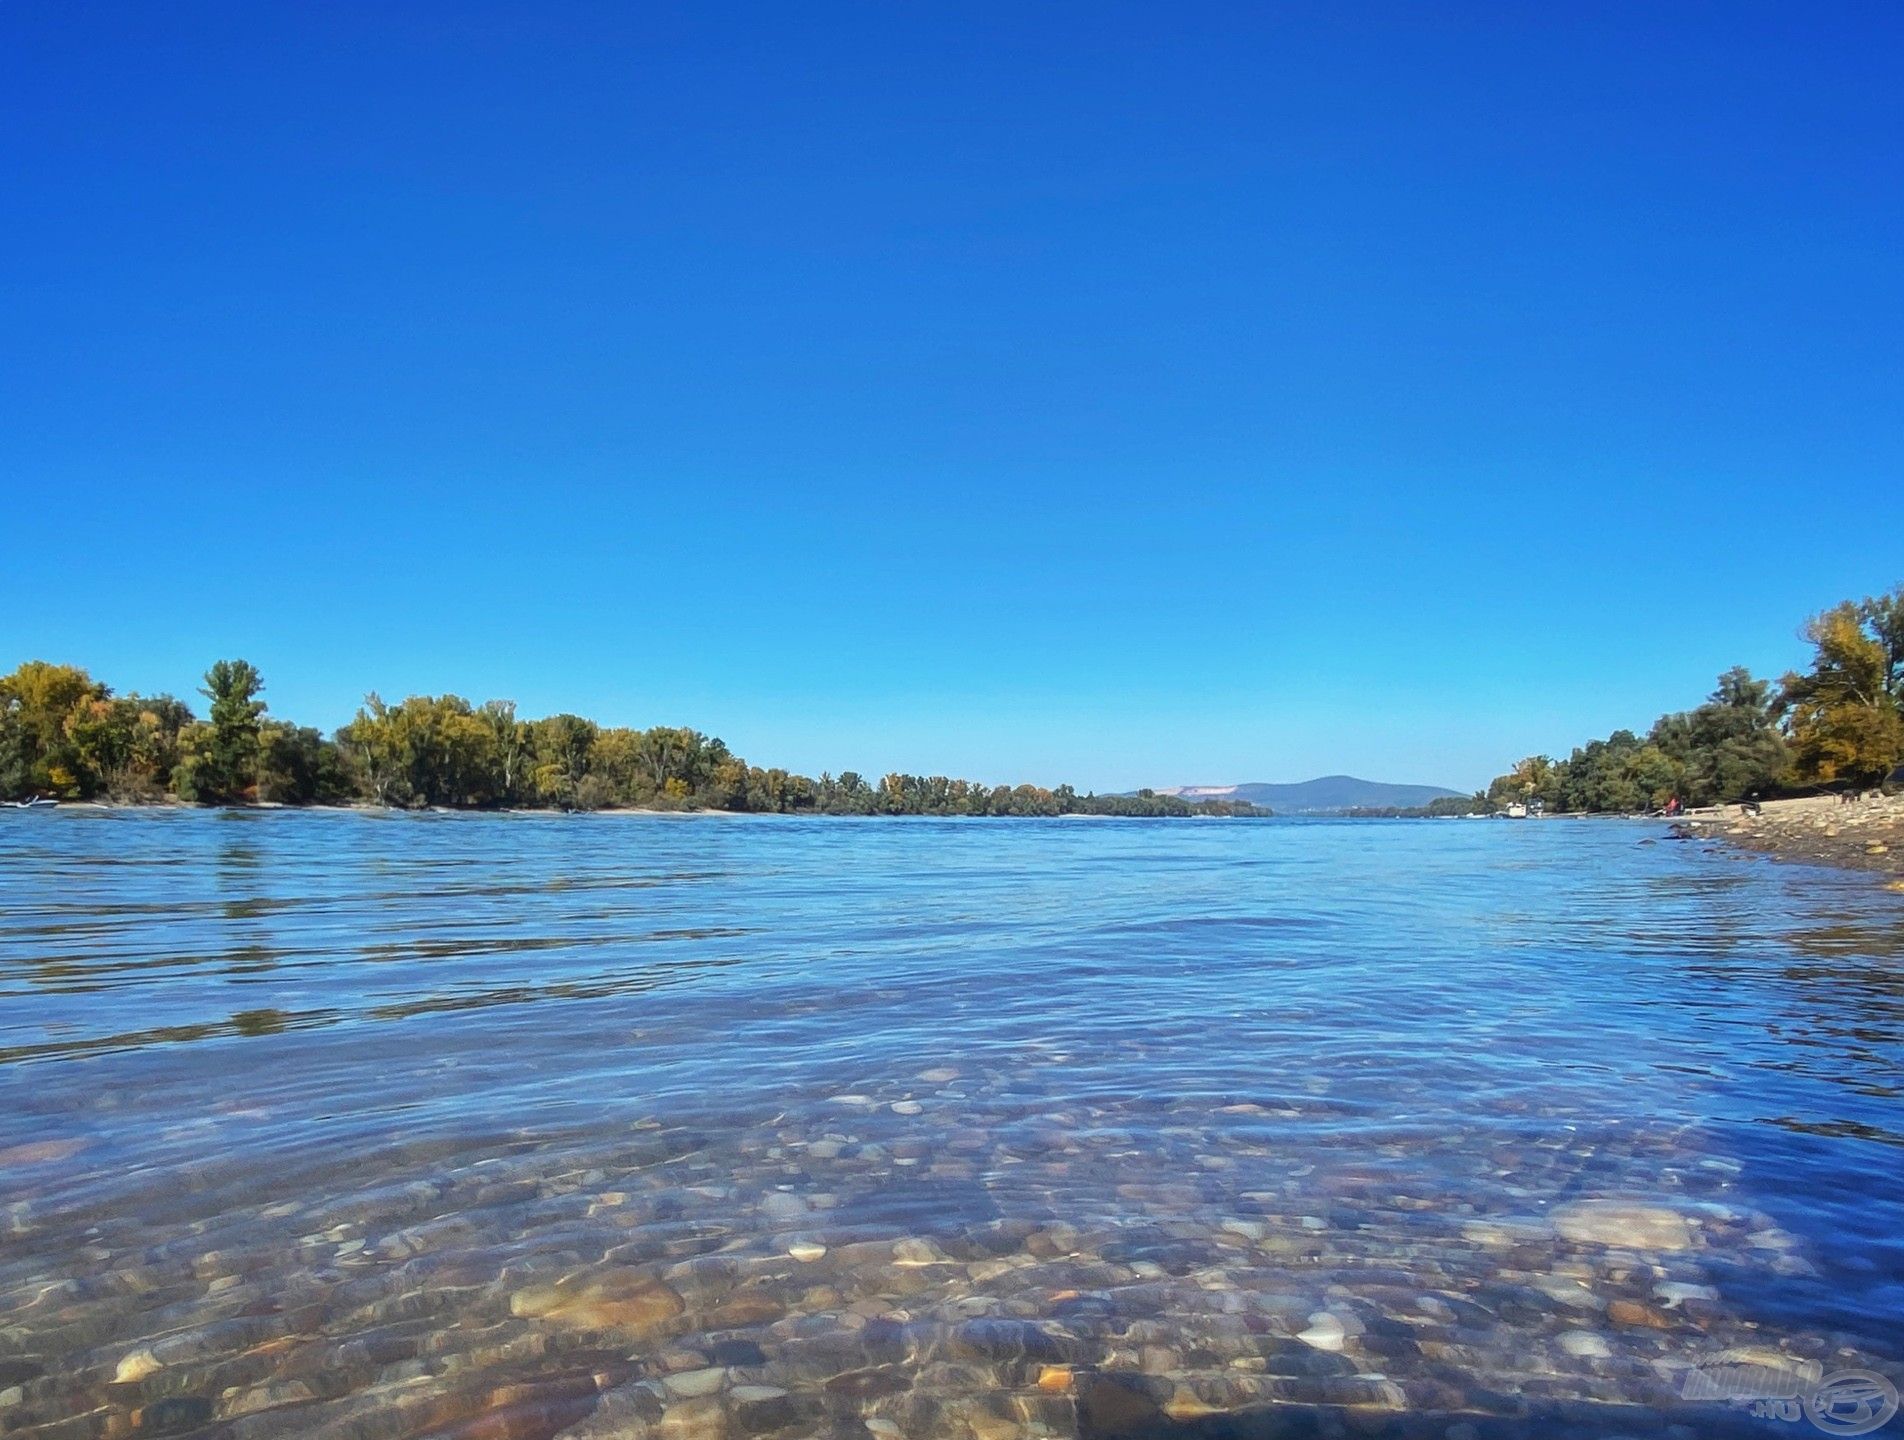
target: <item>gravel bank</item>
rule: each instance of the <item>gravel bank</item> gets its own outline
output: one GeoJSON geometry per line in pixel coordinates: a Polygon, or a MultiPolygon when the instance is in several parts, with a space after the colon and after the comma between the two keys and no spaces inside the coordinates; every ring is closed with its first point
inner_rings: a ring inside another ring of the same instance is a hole
{"type": "Polygon", "coordinates": [[[1684,825],[1699,837],[1715,836],[1781,860],[1872,870],[1889,878],[1894,885],[1904,888],[1904,796],[1872,797],[1847,804],[1832,796],[1766,802],[1760,815],[1748,815],[1736,806],[1687,816],[1684,825]]]}

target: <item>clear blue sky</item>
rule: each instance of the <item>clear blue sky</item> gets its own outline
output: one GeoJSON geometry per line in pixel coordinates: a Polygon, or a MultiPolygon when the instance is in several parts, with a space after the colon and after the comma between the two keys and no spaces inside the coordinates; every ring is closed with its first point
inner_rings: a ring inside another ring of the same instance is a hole
{"type": "Polygon", "coordinates": [[[64,658],[125,689],[189,691],[210,659],[241,654],[262,666],[274,711],[330,728],[365,692],[455,691],[621,723],[694,723],[761,763],[1123,785],[1298,778],[1327,771],[1472,786],[1515,759],[1696,701],[1723,666],[1789,667],[1805,613],[1904,579],[1904,6],[1870,5],[822,5],[9,3],[0,8],[0,515],[0,660],[64,658]]]}

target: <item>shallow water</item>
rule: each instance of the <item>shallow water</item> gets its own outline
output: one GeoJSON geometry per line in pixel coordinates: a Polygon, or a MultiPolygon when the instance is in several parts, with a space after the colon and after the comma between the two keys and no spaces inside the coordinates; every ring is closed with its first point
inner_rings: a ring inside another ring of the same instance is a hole
{"type": "Polygon", "coordinates": [[[1803,1420],[1756,1422],[1727,1398],[1686,1401],[1687,1370],[1748,1348],[1761,1378],[1900,1371],[1904,1260],[1904,899],[1856,876],[1729,857],[1626,823],[932,821],[85,811],[0,815],[0,1433],[45,1436],[878,1437],[1424,1435],[1819,1434],[1803,1420]]]}

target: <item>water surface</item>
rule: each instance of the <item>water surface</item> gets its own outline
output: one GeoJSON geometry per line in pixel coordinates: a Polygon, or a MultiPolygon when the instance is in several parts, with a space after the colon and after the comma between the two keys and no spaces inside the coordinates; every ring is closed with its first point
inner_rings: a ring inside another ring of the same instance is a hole
{"type": "Polygon", "coordinates": [[[0,1434],[579,1437],[1164,1435],[1733,1433],[1745,1409],[1683,1402],[1686,1368],[1744,1349],[1774,1373],[1897,1372],[1904,1303],[1904,899],[1854,876],[1720,855],[1626,823],[828,820],[62,810],[0,820],[0,1434]]]}

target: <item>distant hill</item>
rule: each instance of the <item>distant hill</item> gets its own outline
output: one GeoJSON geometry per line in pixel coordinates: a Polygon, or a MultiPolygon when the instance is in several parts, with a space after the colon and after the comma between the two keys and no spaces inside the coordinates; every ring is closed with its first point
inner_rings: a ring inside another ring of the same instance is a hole
{"type": "Polygon", "coordinates": [[[1340,774],[1296,783],[1246,783],[1224,786],[1158,787],[1158,793],[1181,796],[1186,799],[1234,799],[1265,806],[1282,815],[1330,813],[1359,808],[1420,807],[1438,798],[1459,796],[1465,793],[1439,786],[1375,782],[1340,774]]]}

